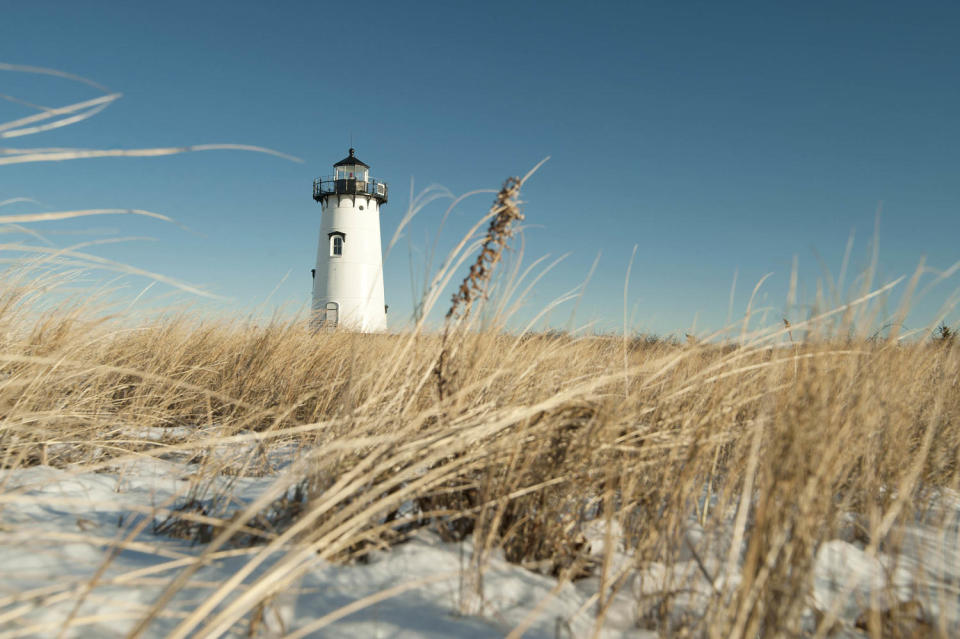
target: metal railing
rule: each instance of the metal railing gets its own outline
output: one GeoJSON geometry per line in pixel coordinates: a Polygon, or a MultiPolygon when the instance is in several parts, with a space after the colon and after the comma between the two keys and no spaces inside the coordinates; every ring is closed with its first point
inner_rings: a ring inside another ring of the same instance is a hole
{"type": "Polygon", "coordinates": [[[329,195],[361,195],[373,197],[383,202],[387,202],[388,192],[388,186],[385,182],[372,179],[364,180],[359,180],[351,178],[337,178],[331,176],[314,179],[313,190],[313,198],[318,201],[329,195]]]}

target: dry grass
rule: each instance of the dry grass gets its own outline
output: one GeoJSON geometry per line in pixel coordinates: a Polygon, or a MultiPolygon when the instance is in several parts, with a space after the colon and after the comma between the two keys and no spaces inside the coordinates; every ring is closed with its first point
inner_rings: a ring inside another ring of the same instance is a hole
{"type": "MultiPolygon", "coordinates": [[[[197,605],[170,636],[215,636],[239,624],[254,626],[263,605],[319,560],[351,561],[374,547],[400,543],[413,528],[428,526],[450,541],[473,535],[475,554],[465,563],[461,608],[468,613],[483,610],[483,569],[492,549],[501,549],[508,560],[568,580],[594,575],[601,583],[594,607],[599,628],[612,594],[625,586],[626,573],[616,571],[611,542],[599,558],[584,543],[587,523],[605,521],[609,542],[619,537],[636,568],[692,554],[715,589],[694,614],[670,615],[677,592],[662,591],[637,601],[637,624],[670,636],[738,637],[825,635],[833,629],[837,610],[819,610],[815,628],[803,627],[815,554],[824,540],[854,539],[869,552],[896,553],[898,526],[934,509],[943,493],[958,490],[960,435],[960,348],[948,337],[933,342],[854,338],[857,317],[869,317],[878,292],[866,290],[849,305],[806,321],[740,335],[737,346],[565,335],[510,334],[465,309],[482,298],[503,241],[494,254],[480,253],[474,288],[468,278],[442,335],[417,328],[396,335],[316,334],[305,323],[200,322],[182,314],[137,324],[100,314],[88,303],[48,304],[44,293],[60,276],[37,270],[10,272],[0,292],[0,466],[9,469],[41,464],[91,471],[150,456],[191,460],[196,466],[191,493],[179,508],[157,507],[158,532],[191,536],[204,544],[202,555],[184,564],[130,634],[139,636],[204,565],[234,546],[252,546],[246,566],[197,605]],[[278,476],[273,488],[240,512],[229,512],[224,494],[210,494],[215,476],[273,473],[267,451],[294,444],[301,452],[297,462],[278,476]],[[187,427],[186,441],[158,442],[130,433],[141,427],[187,427]],[[254,442],[250,454],[228,463],[212,450],[254,442]],[[693,545],[685,534],[695,520],[712,543],[693,545]],[[263,565],[267,567],[252,584],[244,580],[263,565]]],[[[910,627],[909,616],[867,611],[862,625],[875,636],[922,631],[946,637],[954,630],[925,617],[910,627]]],[[[486,239],[470,236],[451,254],[427,297],[434,294],[486,239]]],[[[88,113],[89,105],[74,105],[60,114],[88,113]]],[[[85,256],[58,254],[72,267],[85,256]]],[[[11,161],[29,161],[32,154],[14,154],[11,161]]]]}
{"type": "MultiPolygon", "coordinates": [[[[134,456],[183,456],[197,462],[196,493],[206,491],[214,474],[270,472],[256,450],[232,469],[207,453],[215,445],[257,440],[263,451],[292,441],[309,453],[242,515],[199,512],[201,524],[185,530],[207,544],[207,557],[232,545],[261,544],[250,565],[277,551],[284,554],[255,584],[213,614],[244,577],[223,585],[181,625],[178,636],[222,632],[297,578],[310,559],[350,560],[373,546],[397,543],[414,527],[430,526],[452,541],[474,535],[477,555],[464,567],[468,590],[480,593],[485,556],[501,547],[509,560],[566,579],[602,575],[598,611],[623,580],[610,572],[611,556],[597,560],[584,546],[583,526],[596,518],[619,524],[635,565],[667,562],[685,552],[683,533],[696,517],[706,530],[732,531],[733,541],[709,551],[724,560],[701,566],[718,587],[699,615],[682,620],[684,632],[726,637],[799,635],[816,548],[825,540],[841,537],[889,551],[897,525],[928,509],[941,489],[957,489],[960,442],[960,350],[948,340],[933,343],[854,340],[775,345],[762,336],[742,348],[636,340],[625,344],[620,338],[512,334],[501,331],[459,330],[447,338],[427,333],[373,336],[311,332],[302,324],[201,323],[176,316],[129,329],[110,319],[93,319],[81,308],[31,311],[30,290],[11,287],[0,305],[0,411],[0,461],[6,469],[39,463],[96,470],[134,456]],[[436,364],[452,338],[457,340],[457,391],[439,398],[436,364]],[[188,426],[197,435],[174,445],[130,436],[133,426],[188,426]],[[738,570],[743,580],[725,587],[721,577],[738,570]],[[747,548],[742,559],[734,550],[740,538],[747,548]]],[[[672,592],[639,607],[661,611],[637,619],[668,635],[681,631],[669,621],[672,592]]],[[[190,582],[190,567],[170,582],[167,598],[190,582]]],[[[479,612],[483,604],[464,592],[466,610],[479,612]]]]}

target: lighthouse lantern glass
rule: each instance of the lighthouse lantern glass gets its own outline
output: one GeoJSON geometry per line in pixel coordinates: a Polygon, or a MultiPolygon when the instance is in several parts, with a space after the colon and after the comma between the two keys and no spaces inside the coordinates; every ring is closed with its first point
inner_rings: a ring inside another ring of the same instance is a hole
{"type": "Polygon", "coordinates": [[[336,167],[336,179],[355,179],[361,181],[367,181],[367,168],[360,165],[346,165],[342,166],[336,167]]]}

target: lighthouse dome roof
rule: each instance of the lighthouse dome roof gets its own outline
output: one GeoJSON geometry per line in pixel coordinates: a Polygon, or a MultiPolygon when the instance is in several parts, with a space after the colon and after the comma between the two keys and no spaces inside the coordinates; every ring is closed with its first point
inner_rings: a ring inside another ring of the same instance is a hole
{"type": "Polygon", "coordinates": [[[344,166],[362,166],[370,169],[369,165],[368,165],[355,156],[355,149],[350,147],[349,152],[349,156],[340,161],[336,162],[333,166],[335,167],[344,166]]]}

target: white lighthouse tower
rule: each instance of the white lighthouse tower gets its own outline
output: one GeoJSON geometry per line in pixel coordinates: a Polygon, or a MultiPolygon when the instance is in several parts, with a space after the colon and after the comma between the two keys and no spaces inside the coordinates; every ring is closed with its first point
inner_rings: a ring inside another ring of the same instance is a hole
{"type": "Polygon", "coordinates": [[[334,175],[316,179],[313,188],[313,198],[323,206],[316,264],[313,274],[313,311],[316,322],[327,328],[340,327],[363,332],[382,331],[386,329],[379,208],[387,201],[387,184],[369,177],[369,166],[356,157],[354,148],[350,148],[348,157],[334,164],[334,175]]]}

